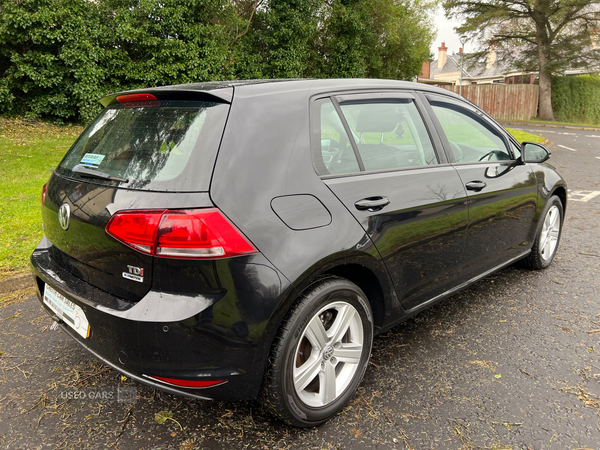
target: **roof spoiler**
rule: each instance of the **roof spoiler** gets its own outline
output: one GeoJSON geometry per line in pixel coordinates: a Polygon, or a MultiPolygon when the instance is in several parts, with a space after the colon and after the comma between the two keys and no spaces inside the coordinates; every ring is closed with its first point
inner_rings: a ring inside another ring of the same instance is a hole
{"type": "Polygon", "coordinates": [[[138,94],[146,94],[154,98],[159,101],[164,100],[195,101],[207,101],[221,103],[231,103],[233,96],[233,87],[206,91],[190,89],[180,89],[154,88],[126,91],[110,94],[101,99],[100,103],[105,107],[118,103],[117,97],[128,96],[133,96],[137,93],[141,100],[142,95],[138,94]]]}

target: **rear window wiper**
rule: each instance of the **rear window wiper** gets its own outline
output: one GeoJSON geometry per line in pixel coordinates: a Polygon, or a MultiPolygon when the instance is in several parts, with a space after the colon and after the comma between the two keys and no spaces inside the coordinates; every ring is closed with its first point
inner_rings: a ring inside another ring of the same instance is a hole
{"type": "Polygon", "coordinates": [[[71,170],[75,173],[80,174],[81,176],[93,178],[104,179],[122,182],[127,182],[130,180],[122,178],[113,176],[107,173],[88,168],[77,163],[71,170]]]}

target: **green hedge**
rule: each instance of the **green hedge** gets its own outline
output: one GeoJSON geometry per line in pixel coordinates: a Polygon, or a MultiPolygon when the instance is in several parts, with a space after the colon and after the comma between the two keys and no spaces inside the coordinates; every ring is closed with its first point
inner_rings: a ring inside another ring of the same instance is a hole
{"type": "Polygon", "coordinates": [[[101,108],[97,100],[110,92],[136,88],[202,81],[259,78],[304,78],[365,77],[412,79],[418,74],[423,60],[427,58],[433,37],[433,25],[428,16],[437,3],[424,0],[73,0],[0,0],[0,114],[65,121],[89,122],[101,108]]]}
{"type": "Polygon", "coordinates": [[[592,124],[600,124],[600,76],[596,75],[582,75],[580,76],[570,76],[554,77],[552,81],[552,103],[556,119],[563,122],[572,122],[592,124]]]}

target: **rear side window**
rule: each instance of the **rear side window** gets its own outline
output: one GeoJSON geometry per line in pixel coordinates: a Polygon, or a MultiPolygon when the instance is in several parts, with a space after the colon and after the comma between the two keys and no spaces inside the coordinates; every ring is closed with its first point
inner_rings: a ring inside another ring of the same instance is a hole
{"type": "Polygon", "coordinates": [[[353,134],[358,138],[357,146],[366,171],[398,169],[439,164],[432,144],[423,122],[412,100],[395,100],[372,103],[365,102],[355,103],[342,103],[340,107],[353,134]]]}
{"type": "Polygon", "coordinates": [[[346,133],[342,122],[331,102],[327,101],[321,105],[320,115],[321,119],[320,128],[321,126],[321,151],[320,156],[323,161],[319,161],[321,168],[320,172],[325,172],[322,174],[340,174],[358,172],[360,169],[353,149],[346,133]]]}
{"type": "Polygon", "coordinates": [[[96,183],[115,185],[132,189],[167,191],[207,191],[229,108],[228,104],[205,102],[160,101],[135,103],[118,105],[105,109],[93,123],[87,128],[69,151],[57,168],[57,172],[70,178],[83,179],[96,183]],[[122,182],[93,177],[80,171],[81,167],[116,178],[127,180],[122,182]]]}
{"type": "Polygon", "coordinates": [[[350,132],[347,133],[342,120],[329,99],[318,101],[320,116],[320,143],[313,153],[316,168],[319,175],[346,174],[360,172],[360,163],[366,171],[393,170],[438,164],[438,160],[431,141],[419,112],[411,99],[399,99],[379,99],[341,102],[339,107],[350,132]]]}

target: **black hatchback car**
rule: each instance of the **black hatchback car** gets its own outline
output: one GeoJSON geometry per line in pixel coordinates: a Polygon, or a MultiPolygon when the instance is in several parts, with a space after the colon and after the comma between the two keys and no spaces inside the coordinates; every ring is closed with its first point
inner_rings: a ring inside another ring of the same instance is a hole
{"type": "Polygon", "coordinates": [[[204,83],[154,88],[109,95],[101,100],[105,109],[75,142],[43,188],[42,209],[45,237],[30,257],[42,305],[67,333],[102,361],[127,376],[158,389],[200,399],[238,400],[259,397],[267,408],[289,424],[315,426],[338,412],[357,390],[368,364],[373,337],[485,276],[519,260],[537,270],[552,263],[560,237],[567,199],[565,182],[546,161],[550,152],[539,144],[520,144],[476,106],[447,91],[409,82],[347,79],[204,83]]]}

